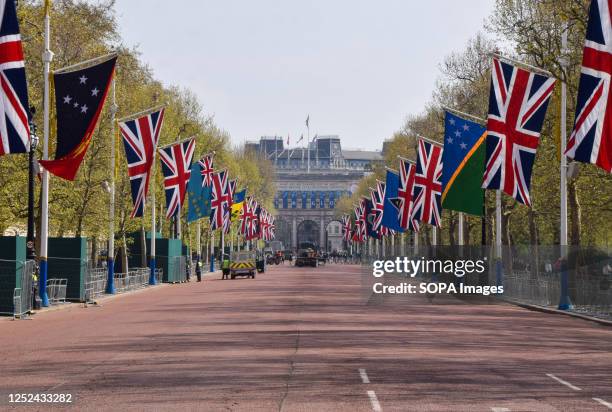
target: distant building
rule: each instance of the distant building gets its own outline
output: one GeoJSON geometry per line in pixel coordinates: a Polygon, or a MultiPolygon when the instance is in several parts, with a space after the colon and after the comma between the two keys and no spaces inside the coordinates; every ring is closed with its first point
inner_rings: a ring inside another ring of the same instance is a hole
{"type": "Polygon", "coordinates": [[[383,162],[382,153],[378,151],[348,150],[342,148],[340,138],[336,135],[315,137],[307,147],[286,148],[282,138],[264,136],[257,142],[247,142],[245,148],[269,159],[275,165],[277,191],[274,201],[277,210],[276,229],[276,237],[284,243],[285,247],[295,249],[303,242],[309,241],[317,244],[327,251],[340,250],[344,249],[340,223],[334,213],[335,204],[342,197],[351,195],[360,179],[372,171],[374,166],[383,162]]]}

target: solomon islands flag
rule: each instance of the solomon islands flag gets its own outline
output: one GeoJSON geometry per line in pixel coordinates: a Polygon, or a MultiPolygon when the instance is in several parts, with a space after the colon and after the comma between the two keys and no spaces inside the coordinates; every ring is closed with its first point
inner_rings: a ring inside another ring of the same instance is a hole
{"type": "Polygon", "coordinates": [[[483,214],[484,190],[481,188],[485,165],[486,145],[485,147],[486,128],[477,123],[455,115],[447,111],[445,115],[445,135],[443,155],[442,190],[442,208],[480,216],[483,214]]]}

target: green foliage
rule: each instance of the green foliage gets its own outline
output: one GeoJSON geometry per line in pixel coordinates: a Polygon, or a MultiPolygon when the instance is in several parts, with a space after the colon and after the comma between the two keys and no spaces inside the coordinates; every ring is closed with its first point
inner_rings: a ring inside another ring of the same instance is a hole
{"type": "MultiPolygon", "coordinates": [[[[567,115],[568,134],[572,124],[586,28],[589,0],[497,0],[495,10],[487,25],[488,32],[495,37],[497,42],[480,32],[468,42],[464,50],[447,56],[440,67],[442,75],[437,84],[430,103],[421,114],[409,116],[400,131],[386,144],[385,159],[388,166],[395,168],[397,155],[414,159],[415,135],[420,134],[438,140],[443,137],[443,107],[447,106],[484,118],[487,114],[490,79],[491,52],[500,52],[550,71],[556,78],[565,80],[568,86],[567,115]],[[562,54],[561,35],[566,24],[569,28],[568,49],[562,54]],[[560,56],[565,56],[569,67],[565,70],[559,61],[560,56]],[[506,51],[496,45],[507,45],[506,51]]],[[[503,195],[503,240],[505,244],[559,244],[560,186],[560,94],[558,85],[548,110],[534,167],[531,184],[532,208],[520,205],[507,196],[503,195]]],[[[579,165],[580,175],[568,183],[569,226],[570,244],[608,245],[612,226],[612,177],[597,167],[590,165],[579,165]]],[[[441,242],[454,244],[457,215],[451,211],[444,211],[441,242]]],[[[467,239],[469,243],[480,243],[481,219],[467,216],[467,239]]],[[[490,243],[493,237],[494,194],[490,191],[487,195],[487,237],[490,243]]],[[[365,186],[371,184],[369,177],[362,180],[365,186]]]]}
{"type": "MultiPolygon", "coordinates": [[[[274,191],[271,165],[266,161],[255,159],[231,148],[229,135],[216,125],[211,115],[205,114],[197,96],[189,90],[173,86],[164,86],[153,77],[151,69],[141,62],[138,50],[124,44],[120,35],[113,0],[106,0],[93,3],[81,0],[54,0],[51,15],[51,48],[55,54],[52,64],[53,70],[117,50],[120,55],[117,66],[116,87],[117,119],[162,104],[167,104],[160,146],[191,135],[197,138],[195,159],[214,150],[216,168],[228,167],[231,178],[239,177],[238,187],[249,186],[249,192],[265,204],[270,206],[274,191]]],[[[50,183],[50,236],[82,235],[107,240],[109,233],[109,194],[102,186],[116,176],[116,233],[120,246],[125,233],[141,230],[142,225],[149,229],[151,218],[150,202],[147,202],[146,215],[143,219],[129,219],[132,208],[129,180],[123,146],[116,129],[112,134],[111,110],[112,97],[110,92],[89,149],[74,183],[52,177],[50,183]],[[116,169],[112,170],[110,154],[111,139],[115,139],[116,169]]],[[[42,125],[43,68],[41,58],[43,50],[43,12],[41,1],[21,0],[18,10],[24,44],[30,103],[36,108],[34,123],[42,125]]],[[[27,155],[11,155],[0,158],[0,231],[12,227],[25,228],[27,216],[27,155]]],[[[165,210],[162,179],[159,162],[155,163],[156,172],[151,190],[156,190],[156,208],[158,223],[165,236],[169,235],[170,227],[164,216],[165,210]]],[[[188,241],[195,241],[195,232],[182,223],[188,241]]],[[[50,158],[54,156],[55,140],[52,127],[49,152],[50,158]]],[[[42,129],[39,125],[38,131],[41,141],[37,150],[38,159],[42,157],[42,129]]],[[[186,223],[186,207],[181,220],[186,223]]]]}

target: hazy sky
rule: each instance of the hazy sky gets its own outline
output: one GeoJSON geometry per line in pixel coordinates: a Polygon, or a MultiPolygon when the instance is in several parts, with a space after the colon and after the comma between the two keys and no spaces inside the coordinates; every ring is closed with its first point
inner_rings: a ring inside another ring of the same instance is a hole
{"type": "Polygon", "coordinates": [[[469,38],[475,35],[491,12],[494,0],[369,0],[175,0],[170,2],[158,0],[117,0],[116,8],[123,36],[128,45],[137,45],[145,62],[151,66],[156,77],[165,83],[188,87],[197,94],[206,112],[214,114],[217,124],[230,133],[235,144],[264,135],[291,136],[292,145],[305,130],[305,117],[310,114],[311,134],[340,134],[344,147],[380,149],[383,141],[400,128],[408,114],[421,112],[431,96],[443,58],[454,50],[461,50],[469,38]]]}

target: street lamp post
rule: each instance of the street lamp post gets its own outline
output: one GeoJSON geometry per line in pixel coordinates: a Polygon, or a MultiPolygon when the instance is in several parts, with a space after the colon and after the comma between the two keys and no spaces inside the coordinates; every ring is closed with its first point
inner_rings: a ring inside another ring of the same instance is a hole
{"type": "MultiPolygon", "coordinates": [[[[27,260],[32,260],[36,259],[35,244],[34,206],[34,197],[35,183],[34,179],[35,171],[35,165],[36,159],[35,152],[38,142],[38,137],[36,133],[36,126],[33,120],[31,118],[29,122],[30,130],[30,143],[28,169],[28,212],[26,245],[27,249],[27,260]]],[[[30,108],[32,118],[35,112],[35,107],[30,108]]]]}

